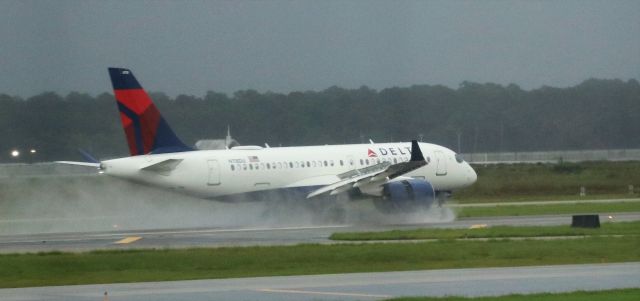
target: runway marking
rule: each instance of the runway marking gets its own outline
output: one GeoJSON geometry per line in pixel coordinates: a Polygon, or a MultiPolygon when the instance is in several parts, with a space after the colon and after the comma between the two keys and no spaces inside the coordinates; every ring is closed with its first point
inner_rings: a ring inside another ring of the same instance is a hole
{"type": "MultiPolygon", "coordinates": [[[[134,235],[139,235],[143,234],[152,235],[160,235],[183,234],[207,234],[243,232],[279,231],[290,230],[305,230],[322,229],[345,228],[353,226],[351,225],[329,225],[327,226],[311,226],[291,227],[253,228],[239,228],[235,229],[231,228],[213,229],[208,229],[166,230],[130,231],[125,234],[134,235]]],[[[96,237],[115,236],[123,235],[125,233],[106,233],[104,234],[99,234],[91,235],[96,237]]]]}
{"type": "Polygon", "coordinates": [[[383,298],[391,298],[394,296],[388,295],[367,294],[355,293],[331,292],[308,291],[304,290],[296,290],[274,289],[258,289],[257,291],[261,292],[278,293],[303,294],[320,295],[345,296],[360,297],[383,298]]]}
{"type": "Polygon", "coordinates": [[[479,229],[486,228],[489,226],[486,224],[475,224],[471,226],[470,225],[469,229],[479,229]]]}
{"type": "Polygon", "coordinates": [[[552,201],[533,201],[511,202],[502,202],[482,203],[460,204],[447,204],[447,206],[452,208],[459,207],[483,207],[506,206],[513,206],[536,205],[555,205],[566,204],[601,203],[615,203],[636,202],[640,202],[640,198],[629,198],[627,199],[611,199],[589,200],[574,200],[552,201]]]}
{"type": "Polygon", "coordinates": [[[133,236],[131,237],[127,237],[118,241],[114,242],[114,244],[129,244],[137,241],[141,239],[143,237],[133,236]]]}

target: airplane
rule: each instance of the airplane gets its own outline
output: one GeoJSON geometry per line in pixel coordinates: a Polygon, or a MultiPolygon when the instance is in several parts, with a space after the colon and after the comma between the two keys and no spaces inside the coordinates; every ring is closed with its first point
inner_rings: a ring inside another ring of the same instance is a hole
{"type": "Polygon", "coordinates": [[[441,204],[454,191],[471,185],[478,179],[475,171],[460,155],[445,147],[434,144],[418,142],[380,143],[337,145],[285,147],[238,146],[220,150],[197,150],[184,144],[177,136],[129,69],[123,68],[108,68],[130,153],[129,157],[99,161],[87,153],[81,153],[87,162],[57,161],[61,163],[96,167],[100,173],[126,180],[171,190],[203,198],[224,201],[261,200],[284,198],[315,199],[338,198],[345,197],[350,200],[367,199],[373,200],[376,208],[385,213],[410,212],[423,208],[428,208],[435,202],[441,204]]]}

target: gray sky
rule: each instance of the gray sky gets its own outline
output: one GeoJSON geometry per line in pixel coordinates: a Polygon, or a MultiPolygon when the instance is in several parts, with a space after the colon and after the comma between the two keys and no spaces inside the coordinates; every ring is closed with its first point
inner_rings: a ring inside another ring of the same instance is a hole
{"type": "Polygon", "coordinates": [[[166,92],[170,95],[187,94],[202,96],[208,90],[230,93],[242,89],[281,92],[324,89],[333,85],[354,88],[364,85],[377,89],[418,84],[443,84],[455,88],[464,80],[504,84],[515,83],[527,89],[548,85],[561,87],[576,84],[591,77],[603,78],[640,79],[640,1],[201,1],[0,1],[0,93],[27,97],[46,91],[65,93],[76,91],[94,94],[111,91],[106,68],[110,66],[130,67],[147,90],[166,92]]]}

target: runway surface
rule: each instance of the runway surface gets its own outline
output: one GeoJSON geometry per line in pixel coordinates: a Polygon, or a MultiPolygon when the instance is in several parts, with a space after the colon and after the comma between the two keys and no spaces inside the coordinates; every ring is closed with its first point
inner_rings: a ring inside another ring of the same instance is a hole
{"type": "MultiPolygon", "coordinates": [[[[379,231],[393,229],[405,229],[439,227],[467,228],[477,224],[485,224],[489,226],[502,225],[558,225],[571,223],[571,215],[546,215],[544,216],[497,217],[459,219],[451,222],[409,224],[367,225],[331,225],[296,227],[283,227],[225,228],[189,228],[154,230],[69,233],[32,234],[20,235],[6,235],[0,236],[0,253],[58,251],[84,251],[100,249],[164,248],[211,247],[234,246],[273,245],[290,245],[304,243],[337,243],[327,239],[333,232],[360,231],[379,231]]],[[[612,220],[619,221],[631,221],[640,220],[640,212],[634,213],[619,213],[612,215],[612,220]]],[[[610,214],[602,214],[601,221],[609,220],[610,214]]]]}
{"type": "Polygon", "coordinates": [[[92,285],[31,288],[15,289],[0,289],[0,300],[11,301],[47,300],[54,301],[77,301],[102,300],[104,291],[108,292],[110,300],[146,301],[177,300],[190,301],[205,300],[374,300],[405,296],[439,296],[452,295],[475,296],[489,296],[519,293],[524,294],[546,292],[564,292],[580,290],[597,290],[640,287],[640,263],[623,263],[617,264],[564,265],[556,266],[462,269],[398,272],[342,274],[305,276],[267,277],[231,279],[92,285]]]}

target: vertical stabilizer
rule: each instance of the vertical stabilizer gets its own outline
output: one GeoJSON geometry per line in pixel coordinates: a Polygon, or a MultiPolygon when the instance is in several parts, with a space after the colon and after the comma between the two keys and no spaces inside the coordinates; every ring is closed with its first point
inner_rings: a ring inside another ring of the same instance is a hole
{"type": "Polygon", "coordinates": [[[153,153],[165,153],[191,151],[192,149],[184,144],[176,135],[162,116],[155,105],[129,69],[121,68],[109,68],[109,72],[121,118],[122,125],[124,129],[131,156],[153,153]]]}

